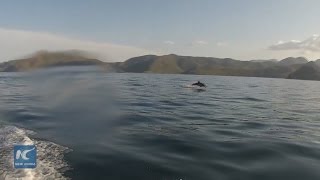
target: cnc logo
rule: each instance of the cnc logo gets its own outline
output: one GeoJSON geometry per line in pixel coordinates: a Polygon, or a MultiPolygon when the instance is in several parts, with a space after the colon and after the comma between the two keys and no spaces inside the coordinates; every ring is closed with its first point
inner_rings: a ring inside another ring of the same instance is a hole
{"type": "Polygon", "coordinates": [[[14,167],[17,168],[35,168],[36,166],[37,150],[35,146],[36,145],[15,145],[14,148],[14,167]]]}

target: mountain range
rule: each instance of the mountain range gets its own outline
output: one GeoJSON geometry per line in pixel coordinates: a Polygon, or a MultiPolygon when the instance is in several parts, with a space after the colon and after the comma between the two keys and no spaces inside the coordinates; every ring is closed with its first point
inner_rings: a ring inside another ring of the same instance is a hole
{"type": "Polygon", "coordinates": [[[34,69],[62,66],[93,65],[101,66],[108,70],[113,72],[150,73],[173,74],[187,74],[210,75],[237,76],[259,77],[280,78],[311,80],[320,80],[320,59],[315,61],[309,61],[303,57],[289,57],[279,61],[273,59],[269,60],[262,60],[242,61],[229,58],[198,57],[186,56],[181,56],[173,54],[160,56],[152,55],[148,55],[131,58],[123,62],[108,63],[89,56],[85,53],[78,51],[70,51],[56,52],[40,51],[27,58],[9,61],[0,64],[0,71],[5,72],[14,72],[36,70],[34,69]]]}

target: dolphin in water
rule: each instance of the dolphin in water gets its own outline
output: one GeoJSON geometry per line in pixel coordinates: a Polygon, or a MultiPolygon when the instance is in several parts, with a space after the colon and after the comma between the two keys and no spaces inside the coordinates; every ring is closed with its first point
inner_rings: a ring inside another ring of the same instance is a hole
{"type": "Polygon", "coordinates": [[[199,81],[197,81],[198,82],[191,84],[194,86],[205,87],[207,86],[203,83],[199,81]]]}

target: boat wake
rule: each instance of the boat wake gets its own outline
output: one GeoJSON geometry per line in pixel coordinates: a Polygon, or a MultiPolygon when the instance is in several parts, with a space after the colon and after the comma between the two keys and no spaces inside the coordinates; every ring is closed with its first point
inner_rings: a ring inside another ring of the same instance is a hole
{"type": "Polygon", "coordinates": [[[36,140],[29,138],[30,135],[34,134],[34,132],[13,126],[0,126],[0,179],[8,180],[15,179],[32,180],[55,179],[69,179],[62,174],[71,168],[69,166],[64,160],[64,154],[71,151],[69,148],[58,145],[52,142],[36,140]],[[34,169],[15,169],[13,166],[13,146],[17,144],[22,145],[36,145],[37,149],[37,167],[34,169]]]}

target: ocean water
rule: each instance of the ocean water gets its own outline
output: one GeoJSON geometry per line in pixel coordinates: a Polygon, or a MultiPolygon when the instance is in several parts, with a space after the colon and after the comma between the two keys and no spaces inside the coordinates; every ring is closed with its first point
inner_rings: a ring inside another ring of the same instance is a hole
{"type": "Polygon", "coordinates": [[[320,180],[320,82],[279,79],[212,76],[114,73],[105,73],[94,67],[69,67],[67,68],[57,68],[26,73],[0,73],[0,179],[76,179],[83,180],[92,179],[169,180],[273,180],[277,179],[284,180],[320,180]],[[13,144],[36,144],[38,151],[38,165],[36,169],[27,169],[17,170],[13,168],[13,144]],[[185,86],[197,80],[205,82],[208,87],[205,91],[198,91],[185,86]]]}

